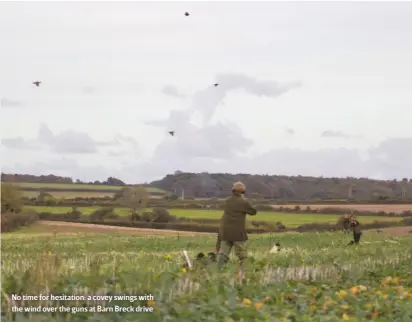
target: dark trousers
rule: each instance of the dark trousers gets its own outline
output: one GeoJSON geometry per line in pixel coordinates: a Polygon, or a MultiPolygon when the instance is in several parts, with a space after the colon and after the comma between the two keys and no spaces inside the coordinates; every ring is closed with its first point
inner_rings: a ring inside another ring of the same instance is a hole
{"type": "Polygon", "coordinates": [[[362,232],[353,232],[353,234],[354,240],[349,243],[350,245],[355,244],[359,244],[361,238],[362,232]]]}

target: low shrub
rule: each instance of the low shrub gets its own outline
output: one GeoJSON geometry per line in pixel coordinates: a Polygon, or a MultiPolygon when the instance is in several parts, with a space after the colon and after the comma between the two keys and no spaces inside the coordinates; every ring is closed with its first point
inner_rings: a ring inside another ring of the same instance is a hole
{"type": "Polygon", "coordinates": [[[402,221],[405,225],[410,226],[412,226],[412,217],[406,217],[408,218],[404,218],[402,221]]]}
{"type": "Polygon", "coordinates": [[[90,221],[94,222],[97,221],[107,219],[115,219],[119,218],[119,215],[116,214],[113,207],[102,207],[93,212],[90,216],[90,221]]]}
{"type": "Polygon", "coordinates": [[[66,214],[64,214],[64,217],[70,219],[80,219],[81,215],[82,217],[82,212],[78,211],[77,207],[72,207],[72,211],[66,214]]]}
{"type": "Polygon", "coordinates": [[[160,207],[156,207],[152,209],[152,210],[154,218],[153,217],[153,222],[160,223],[164,223],[175,222],[177,219],[177,217],[170,214],[168,210],[165,208],[160,207]]]}
{"type": "Polygon", "coordinates": [[[2,213],[1,216],[1,232],[3,233],[10,232],[22,227],[32,224],[37,221],[39,217],[35,212],[27,211],[28,212],[12,213],[2,213]]]}

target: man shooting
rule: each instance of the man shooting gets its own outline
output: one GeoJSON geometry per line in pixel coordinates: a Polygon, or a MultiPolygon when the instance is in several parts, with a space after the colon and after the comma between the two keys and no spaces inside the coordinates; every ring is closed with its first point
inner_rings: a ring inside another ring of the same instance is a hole
{"type": "Polygon", "coordinates": [[[353,214],[350,218],[350,228],[352,229],[353,233],[354,240],[350,242],[350,245],[355,244],[359,244],[362,233],[359,226],[360,226],[359,220],[358,222],[353,214]]]}
{"type": "Polygon", "coordinates": [[[242,269],[244,260],[246,259],[246,242],[248,238],[246,230],[246,215],[256,215],[257,211],[244,196],[246,189],[245,185],[241,182],[237,182],[233,185],[232,192],[232,196],[226,200],[224,208],[224,213],[221,220],[218,239],[220,239],[219,260],[219,268],[228,261],[231,250],[234,248],[236,256],[238,257],[242,269]]]}

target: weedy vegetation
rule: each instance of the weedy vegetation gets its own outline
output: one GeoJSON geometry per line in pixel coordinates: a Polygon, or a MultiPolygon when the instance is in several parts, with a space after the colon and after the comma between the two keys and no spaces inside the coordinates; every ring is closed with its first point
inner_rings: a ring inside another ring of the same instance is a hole
{"type": "Polygon", "coordinates": [[[248,250],[249,258],[245,265],[245,279],[241,282],[237,277],[238,265],[234,256],[222,271],[218,272],[214,265],[192,271],[182,269],[183,260],[182,249],[187,249],[192,258],[199,252],[214,251],[216,236],[139,236],[114,234],[88,235],[49,235],[25,234],[18,231],[2,235],[2,321],[103,321],[341,321],[412,321],[412,236],[398,237],[386,237],[379,233],[365,232],[360,245],[347,246],[350,237],[340,232],[290,234],[250,235],[248,250]],[[38,305],[84,307],[97,305],[106,306],[153,306],[153,313],[98,313],[80,312],[68,314],[11,313],[11,305],[38,305]],[[155,300],[98,302],[72,301],[13,303],[11,294],[95,295],[152,294],[155,300]],[[285,250],[275,254],[268,253],[275,242],[279,242],[285,250]]]}

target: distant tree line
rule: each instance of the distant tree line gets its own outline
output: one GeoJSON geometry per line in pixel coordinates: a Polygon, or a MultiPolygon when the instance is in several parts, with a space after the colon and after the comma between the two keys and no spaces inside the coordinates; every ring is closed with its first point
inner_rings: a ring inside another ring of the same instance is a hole
{"type": "Polygon", "coordinates": [[[100,185],[119,186],[123,186],[127,185],[120,179],[114,177],[110,177],[103,181],[98,181],[98,180],[91,182],[86,182],[79,179],[74,180],[69,177],[65,177],[57,176],[52,174],[46,175],[39,175],[39,176],[27,174],[10,174],[2,173],[1,176],[1,182],[39,183],[49,183],[72,184],[89,184],[100,185]]]}

